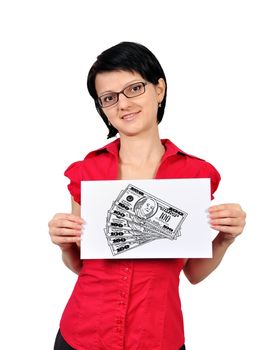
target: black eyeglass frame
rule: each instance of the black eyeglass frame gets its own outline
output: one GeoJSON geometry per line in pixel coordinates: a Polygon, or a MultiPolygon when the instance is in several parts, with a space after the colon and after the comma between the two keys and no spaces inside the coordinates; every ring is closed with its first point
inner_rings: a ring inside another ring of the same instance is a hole
{"type": "Polygon", "coordinates": [[[129,85],[122,90],[118,92],[106,93],[102,95],[97,98],[97,102],[101,108],[106,108],[111,107],[118,103],[119,99],[119,95],[122,94],[127,98],[132,98],[140,96],[145,93],[146,90],[145,87],[147,84],[148,86],[148,82],[136,82],[129,85]],[[126,90],[132,86],[138,84],[142,84],[142,85],[144,89],[141,93],[134,96],[128,96],[125,94],[125,90],[126,90]],[[102,100],[100,99],[104,96],[106,96],[110,94],[114,94],[117,96],[117,100],[112,104],[108,106],[103,107],[102,100]]]}

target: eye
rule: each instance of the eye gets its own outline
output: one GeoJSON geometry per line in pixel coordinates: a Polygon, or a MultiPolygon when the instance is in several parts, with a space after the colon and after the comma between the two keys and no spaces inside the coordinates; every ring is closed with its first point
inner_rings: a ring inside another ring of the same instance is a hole
{"type": "Polygon", "coordinates": [[[141,90],[143,86],[141,83],[137,83],[139,84],[133,84],[131,87],[131,91],[133,92],[137,92],[141,90]]]}
{"type": "Polygon", "coordinates": [[[125,93],[129,95],[129,96],[138,95],[144,92],[144,87],[143,83],[139,82],[140,83],[135,83],[131,85],[126,88],[125,93]]]}
{"type": "Polygon", "coordinates": [[[101,103],[103,107],[106,107],[110,105],[115,103],[117,99],[117,95],[114,93],[110,93],[112,94],[107,94],[102,96],[99,98],[101,103]]]}
{"type": "Polygon", "coordinates": [[[114,96],[112,93],[111,95],[106,95],[104,97],[103,95],[101,99],[103,103],[113,102],[112,101],[114,100],[114,96]]]}

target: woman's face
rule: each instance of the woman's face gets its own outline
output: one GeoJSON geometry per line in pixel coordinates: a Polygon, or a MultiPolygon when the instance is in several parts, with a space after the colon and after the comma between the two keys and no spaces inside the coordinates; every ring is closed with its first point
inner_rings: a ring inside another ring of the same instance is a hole
{"type": "MultiPolygon", "coordinates": [[[[163,79],[159,79],[157,86],[149,83],[145,86],[145,92],[141,95],[130,98],[127,97],[120,93],[118,103],[108,107],[102,109],[109,121],[118,131],[120,135],[126,135],[130,136],[140,134],[152,129],[157,128],[157,115],[158,105],[163,99],[165,91],[165,84],[163,79]]],[[[119,92],[132,84],[140,82],[146,82],[140,74],[135,72],[121,71],[113,71],[111,72],[99,73],[96,77],[95,84],[98,97],[111,92],[119,92]]]]}

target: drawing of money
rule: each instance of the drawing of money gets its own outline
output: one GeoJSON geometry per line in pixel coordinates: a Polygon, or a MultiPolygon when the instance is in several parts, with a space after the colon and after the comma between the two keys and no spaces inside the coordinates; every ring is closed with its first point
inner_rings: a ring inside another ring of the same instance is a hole
{"type": "Polygon", "coordinates": [[[181,227],[188,214],[184,211],[160,199],[133,185],[129,184],[126,189],[121,191],[109,210],[106,219],[106,226],[104,230],[107,241],[113,255],[119,254],[130,249],[136,248],[142,245],[158,239],[167,239],[174,240],[181,236],[181,227]]]}

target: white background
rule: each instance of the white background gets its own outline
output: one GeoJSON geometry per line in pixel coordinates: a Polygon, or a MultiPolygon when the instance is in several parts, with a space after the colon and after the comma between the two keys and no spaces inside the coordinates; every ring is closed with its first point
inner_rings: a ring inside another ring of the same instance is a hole
{"type": "Polygon", "coordinates": [[[86,88],[86,79],[89,68],[101,51],[123,40],[137,41],[149,47],[159,59],[166,73],[169,88],[166,113],[160,127],[162,137],[168,137],[185,151],[203,158],[215,165],[222,175],[222,182],[216,194],[216,203],[240,202],[248,214],[246,229],[229,250],[219,268],[208,279],[193,287],[182,275],[180,288],[185,320],[187,350],[266,349],[271,345],[271,204],[271,129],[268,125],[271,119],[272,73],[271,35],[272,31],[271,2],[259,0],[201,1],[90,1],[51,0],[43,1],[1,1],[0,8],[1,62],[0,66],[1,164],[1,296],[0,300],[1,336],[1,348],[8,349],[48,350],[52,349],[60,317],[77,277],[62,265],[59,248],[51,243],[48,235],[47,222],[55,212],[66,212],[70,210],[70,199],[62,172],[72,162],[81,158],[90,151],[105,144],[107,131],[95,110],[86,88]]]}

